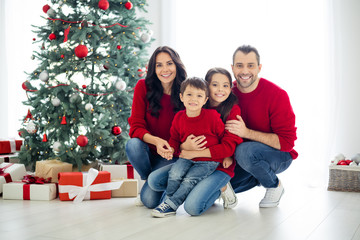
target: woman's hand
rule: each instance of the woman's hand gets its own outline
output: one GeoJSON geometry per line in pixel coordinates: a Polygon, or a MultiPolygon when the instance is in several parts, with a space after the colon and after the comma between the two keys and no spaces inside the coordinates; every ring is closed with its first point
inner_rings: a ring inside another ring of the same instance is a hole
{"type": "Polygon", "coordinates": [[[207,138],[203,135],[199,136],[196,136],[192,134],[187,137],[185,142],[181,144],[180,149],[189,150],[203,150],[206,148],[205,146],[207,142],[205,139],[207,138]]]}
{"type": "Polygon", "coordinates": [[[173,153],[171,148],[168,142],[165,140],[161,138],[156,138],[154,146],[155,144],[157,151],[157,153],[161,156],[162,156],[166,154],[167,153],[171,153],[171,154],[173,153]]]}

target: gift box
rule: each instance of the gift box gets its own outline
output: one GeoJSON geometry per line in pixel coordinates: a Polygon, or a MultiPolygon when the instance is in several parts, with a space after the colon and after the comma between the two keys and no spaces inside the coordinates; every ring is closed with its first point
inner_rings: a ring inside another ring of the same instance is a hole
{"type": "Polygon", "coordinates": [[[119,189],[112,190],[111,196],[114,197],[137,197],[138,195],[138,180],[136,179],[113,179],[114,182],[121,181],[123,182],[119,189]]]}
{"type": "Polygon", "coordinates": [[[111,179],[137,179],[138,181],[138,191],[141,191],[141,189],[145,182],[145,180],[142,180],[140,176],[136,171],[131,164],[117,165],[119,164],[101,164],[100,166],[100,170],[103,171],[107,171],[111,173],[111,179]]]}
{"type": "Polygon", "coordinates": [[[23,181],[19,182],[18,181],[9,183],[3,185],[3,199],[20,200],[54,200],[57,196],[57,188],[56,183],[50,183],[49,184],[50,180],[46,181],[45,179],[34,177],[28,175],[24,177],[23,181]]]}
{"type": "Polygon", "coordinates": [[[11,154],[4,154],[0,155],[0,163],[19,163],[20,161],[20,159],[18,157],[18,153],[13,153],[11,154]]]}
{"type": "Polygon", "coordinates": [[[90,200],[99,199],[111,199],[111,190],[115,189],[119,189],[122,183],[121,181],[115,182],[110,182],[110,173],[105,171],[99,171],[95,169],[91,168],[88,173],[76,172],[63,172],[59,173],[59,197],[61,201],[69,201],[74,200],[75,203],[81,202],[82,200],[87,199],[85,200],[92,199],[90,200]]]}
{"type": "Polygon", "coordinates": [[[22,144],[22,140],[8,139],[0,139],[0,154],[6,154],[15,152],[20,150],[22,144]]]}
{"type": "Polygon", "coordinates": [[[0,193],[2,193],[3,189],[3,185],[6,183],[12,182],[17,180],[21,180],[26,174],[26,170],[24,164],[5,163],[1,163],[0,166],[0,193]]]}
{"type": "Polygon", "coordinates": [[[45,178],[45,179],[50,177],[51,178],[53,183],[57,183],[58,181],[58,173],[63,172],[72,172],[72,168],[73,168],[72,164],[60,161],[61,160],[45,160],[43,161],[37,161],[36,164],[35,171],[35,175],[39,177],[45,178]]]}

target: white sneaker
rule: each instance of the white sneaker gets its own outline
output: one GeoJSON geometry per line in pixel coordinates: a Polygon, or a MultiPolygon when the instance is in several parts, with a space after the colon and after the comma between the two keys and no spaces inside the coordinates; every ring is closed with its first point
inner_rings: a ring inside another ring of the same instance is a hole
{"type": "Polygon", "coordinates": [[[284,193],[284,189],[279,179],[279,186],[275,188],[267,188],[266,193],[264,197],[259,204],[260,207],[265,208],[275,207],[278,206],[279,203],[281,198],[284,193]]]}
{"type": "Polygon", "coordinates": [[[221,192],[221,197],[223,200],[223,207],[226,209],[233,208],[237,205],[238,201],[238,200],[234,191],[229,181],[226,185],[226,190],[223,192],[221,192]]]}
{"type": "Polygon", "coordinates": [[[135,200],[135,206],[140,206],[138,207],[143,206],[144,206],[143,202],[141,201],[140,194],[139,194],[135,200]]]}

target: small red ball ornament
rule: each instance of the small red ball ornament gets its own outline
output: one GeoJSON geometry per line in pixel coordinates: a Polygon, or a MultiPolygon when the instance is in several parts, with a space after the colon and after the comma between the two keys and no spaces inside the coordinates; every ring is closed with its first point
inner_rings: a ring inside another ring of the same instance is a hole
{"type": "Polygon", "coordinates": [[[47,12],[50,8],[51,7],[47,4],[43,6],[43,12],[46,13],[47,13],[47,12]]]}
{"type": "Polygon", "coordinates": [[[126,4],[125,2],[125,8],[128,10],[132,9],[133,5],[129,0],[126,4]]]}
{"type": "Polygon", "coordinates": [[[117,49],[120,50],[121,50],[122,46],[121,45],[117,45],[117,49]]]}
{"type": "Polygon", "coordinates": [[[100,0],[98,4],[98,7],[103,10],[107,10],[109,7],[109,2],[106,0],[100,0]]]}
{"type": "Polygon", "coordinates": [[[85,89],[88,87],[86,85],[82,85],[82,88],[85,89]]]}
{"type": "Polygon", "coordinates": [[[21,138],[22,136],[23,131],[19,131],[18,133],[21,138]]]}
{"type": "Polygon", "coordinates": [[[122,133],[122,129],[118,126],[114,126],[113,128],[112,126],[112,134],[116,135],[116,136],[122,133]]]}
{"type": "Polygon", "coordinates": [[[33,38],[33,41],[36,41],[36,38],[33,38]]]}
{"type": "Polygon", "coordinates": [[[65,56],[62,54],[61,57],[63,60],[65,56]]]}
{"type": "Polygon", "coordinates": [[[53,40],[56,39],[56,35],[53,33],[52,32],[49,36],[49,40],[53,40]]]}
{"type": "Polygon", "coordinates": [[[78,45],[75,49],[75,55],[79,58],[83,58],[87,56],[88,52],[88,50],[86,46],[84,45],[80,45],[82,44],[78,45]]]}
{"type": "Polygon", "coordinates": [[[86,136],[82,135],[78,136],[76,140],[77,144],[81,147],[85,147],[88,143],[88,138],[86,136]]]}
{"type": "Polygon", "coordinates": [[[24,81],[26,82],[23,82],[22,87],[24,90],[28,90],[28,85],[27,87],[28,81],[24,81]]]}

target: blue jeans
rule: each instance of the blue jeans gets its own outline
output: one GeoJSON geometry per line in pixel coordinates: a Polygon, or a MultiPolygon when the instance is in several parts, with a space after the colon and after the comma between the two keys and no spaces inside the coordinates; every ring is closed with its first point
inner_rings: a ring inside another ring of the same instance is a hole
{"type": "Polygon", "coordinates": [[[243,142],[236,147],[235,154],[235,160],[237,161],[237,165],[235,168],[235,176],[231,180],[231,184],[236,193],[242,192],[250,189],[256,186],[261,185],[267,188],[273,188],[278,186],[279,180],[276,175],[286,170],[291,164],[293,160],[288,152],[284,152],[258,142],[243,142]]]}
{"type": "MultiPolygon", "coordinates": [[[[126,144],[126,153],[129,160],[132,165],[139,174],[142,180],[147,180],[151,172],[157,169],[167,165],[176,162],[177,158],[170,160],[165,159],[158,155],[151,152],[148,144],[137,138],[131,138],[126,144]]],[[[161,201],[164,192],[159,192],[153,191],[148,185],[146,181],[141,190],[140,195],[141,200],[145,206],[149,208],[153,208],[157,206],[157,202],[161,201]]]]}
{"type": "Polygon", "coordinates": [[[172,166],[169,172],[168,183],[166,190],[166,197],[165,201],[175,210],[184,202],[189,193],[194,187],[199,182],[214,172],[219,164],[218,162],[210,161],[195,161],[182,158],[179,158],[172,166]]]}
{"type": "MultiPolygon", "coordinates": [[[[208,210],[214,203],[217,200],[221,193],[221,188],[225,186],[230,180],[230,176],[222,171],[216,170],[210,175],[206,178],[200,181],[192,190],[187,197],[184,204],[184,208],[187,213],[193,216],[197,216],[202,214],[208,210]]],[[[171,168],[171,164],[161,168],[154,171],[150,174],[148,179],[148,183],[151,189],[155,191],[161,192],[165,190],[167,186],[169,172],[171,168]]],[[[160,204],[160,202],[157,203],[160,204]]]]}

